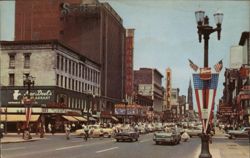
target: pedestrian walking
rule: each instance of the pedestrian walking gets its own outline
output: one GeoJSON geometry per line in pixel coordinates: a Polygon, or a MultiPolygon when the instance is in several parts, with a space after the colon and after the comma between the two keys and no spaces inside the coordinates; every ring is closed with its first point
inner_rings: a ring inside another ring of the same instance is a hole
{"type": "Polygon", "coordinates": [[[85,126],[84,127],[84,131],[85,133],[84,138],[86,142],[89,136],[89,129],[87,125],[85,126]]]}
{"type": "Polygon", "coordinates": [[[70,139],[70,131],[71,129],[69,124],[66,124],[65,127],[65,132],[67,141],[68,140],[70,139]]]}
{"type": "Polygon", "coordinates": [[[48,133],[51,133],[52,131],[52,127],[50,123],[49,122],[47,129],[48,129],[48,133]]]}

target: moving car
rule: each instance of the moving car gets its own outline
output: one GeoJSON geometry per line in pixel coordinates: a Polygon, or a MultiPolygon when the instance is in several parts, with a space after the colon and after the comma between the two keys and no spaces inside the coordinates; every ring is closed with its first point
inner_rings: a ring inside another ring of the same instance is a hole
{"type": "Polygon", "coordinates": [[[132,141],[138,141],[139,137],[139,133],[132,129],[124,129],[120,132],[115,134],[114,137],[115,138],[117,142],[122,141],[127,141],[125,140],[132,141]]]}
{"type": "MultiPolygon", "coordinates": [[[[106,137],[110,138],[113,134],[113,129],[109,128],[103,128],[99,125],[90,125],[88,126],[89,130],[89,137],[95,137],[93,138],[100,137],[106,137]]],[[[78,136],[84,136],[85,134],[85,133],[84,129],[79,129],[75,131],[75,134],[78,136]]]]}
{"type": "Polygon", "coordinates": [[[249,137],[248,132],[250,131],[250,127],[243,127],[239,130],[229,130],[227,134],[226,135],[229,139],[236,138],[248,138],[249,137]]]}
{"type": "Polygon", "coordinates": [[[198,136],[202,133],[202,129],[197,127],[195,127],[191,128],[185,129],[185,131],[190,137],[194,136],[198,136]]]}
{"type": "Polygon", "coordinates": [[[166,129],[165,131],[161,131],[155,132],[153,139],[157,145],[161,143],[179,144],[181,140],[181,136],[178,130],[172,129],[166,129]]]}

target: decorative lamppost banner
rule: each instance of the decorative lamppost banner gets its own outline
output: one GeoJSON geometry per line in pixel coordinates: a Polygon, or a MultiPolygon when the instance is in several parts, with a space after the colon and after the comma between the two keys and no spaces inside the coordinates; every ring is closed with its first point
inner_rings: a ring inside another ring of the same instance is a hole
{"type": "Polygon", "coordinates": [[[193,80],[195,92],[196,100],[198,108],[199,116],[202,122],[202,125],[205,133],[206,133],[210,120],[212,117],[212,111],[214,107],[214,100],[216,95],[216,91],[218,83],[219,73],[213,73],[212,75],[211,73],[211,77],[209,80],[205,79],[207,80],[201,79],[204,77],[200,75],[202,74],[193,74],[193,80]]]}

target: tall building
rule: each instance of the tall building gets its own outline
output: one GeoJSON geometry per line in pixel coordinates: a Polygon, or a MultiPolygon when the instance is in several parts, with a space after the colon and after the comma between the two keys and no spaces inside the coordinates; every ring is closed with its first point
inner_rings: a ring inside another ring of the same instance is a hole
{"type": "Polygon", "coordinates": [[[187,100],[189,107],[188,108],[190,111],[193,110],[193,93],[192,88],[191,81],[190,79],[188,90],[188,102],[187,100]]]}
{"type": "Polygon", "coordinates": [[[97,0],[16,0],[15,17],[15,40],[43,40],[56,39],[64,43],[91,60],[101,65],[101,85],[102,107],[109,113],[115,103],[121,101],[124,97],[124,64],[125,42],[125,38],[126,34],[122,19],[108,3],[101,3],[97,0]]]}
{"type": "Polygon", "coordinates": [[[163,108],[163,96],[162,83],[162,79],[163,75],[156,69],[146,68],[141,68],[138,70],[134,70],[134,81],[136,86],[138,86],[138,92],[139,94],[147,97],[153,100],[153,110],[158,112],[162,112],[163,108]]]}
{"type": "Polygon", "coordinates": [[[125,94],[125,98],[131,103],[132,103],[134,86],[134,77],[133,66],[134,48],[134,29],[126,29],[126,44],[125,46],[126,48],[124,60],[125,59],[124,67],[125,65],[125,94]]]}

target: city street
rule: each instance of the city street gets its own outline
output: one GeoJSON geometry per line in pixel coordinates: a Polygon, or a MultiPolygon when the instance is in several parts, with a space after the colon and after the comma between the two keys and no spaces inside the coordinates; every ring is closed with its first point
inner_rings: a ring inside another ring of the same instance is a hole
{"type": "MultiPolygon", "coordinates": [[[[191,158],[198,157],[200,150],[200,138],[196,137],[191,138],[190,142],[182,142],[178,145],[156,145],[152,140],[153,133],[149,134],[141,135],[139,141],[140,142],[117,142],[113,139],[109,138],[104,138],[102,139],[98,138],[90,139],[86,142],[79,137],[71,136],[71,139],[67,141],[64,135],[48,136],[44,139],[38,141],[30,142],[18,143],[2,144],[2,154],[3,158],[48,158],[58,158],[56,157],[65,158],[80,158],[84,157],[93,158],[104,157],[125,158],[129,157],[132,158],[136,157],[153,158],[151,157],[158,158],[166,157],[171,158],[181,158],[179,157],[191,158]]],[[[214,158],[227,157],[240,155],[244,156],[240,158],[249,158],[249,153],[247,153],[247,148],[249,147],[248,140],[244,139],[230,140],[225,137],[221,135],[222,136],[215,136],[213,139],[213,144],[209,144],[217,149],[210,148],[210,151],[214,158]],[[242,150],[242,147],[245,147],[245,150],[242,150]]]]}
{"type": "Polygon", "coordinates": [[[176,146],[172,145],[155,145],[152,139],[152,134],[148,134],[140,136],[139,142],[117,142],[113,139],[106,138],[102,139],[96,138],[90,139],[86,142],[81,139],[74,136],[73,135],[69,141],[65,140],[65,136],[49,136],[45,139],[40,141],[21,143],[8,144],[4,144],[2,150],[4,158],[26,158],[30,157],[43,158],[45,157],[50,158],[54,158],[58,157],[63,158],[67,158],[69,157],[74,158],[89,157],[87,158],[98,157],[118,157],[122,158],[133,157],[143,157],[147,158],[156,157],[183,157],[192,158],[195,151],[200,141],[199,139],[195,138],[191,141],[186,143],[182,143],[176,146]]]}

